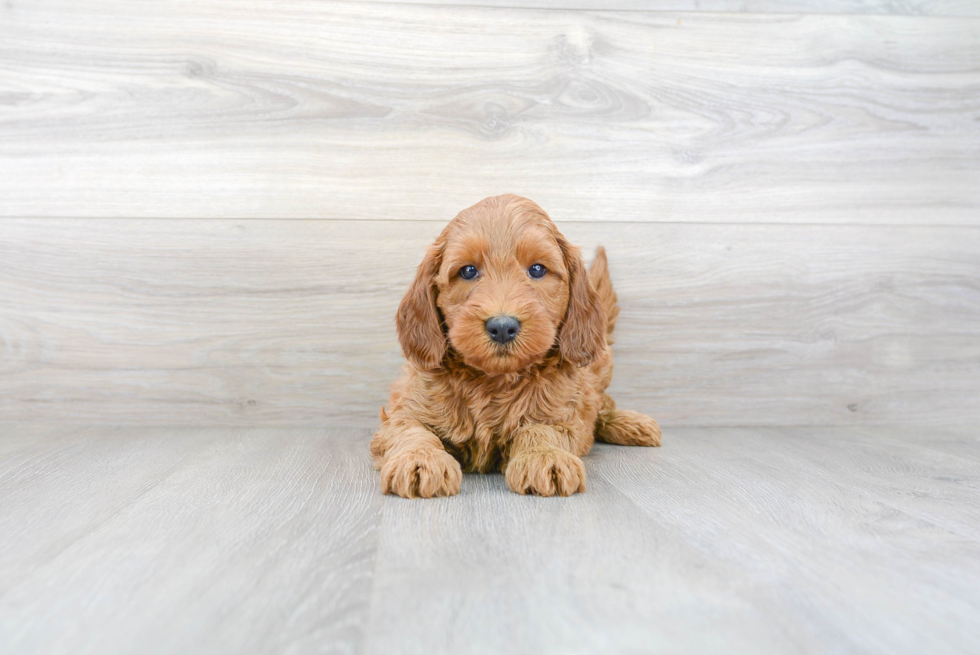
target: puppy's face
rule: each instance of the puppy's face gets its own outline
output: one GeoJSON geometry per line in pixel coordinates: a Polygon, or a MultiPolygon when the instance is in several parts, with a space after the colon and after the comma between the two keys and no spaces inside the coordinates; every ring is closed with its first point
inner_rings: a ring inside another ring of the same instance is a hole
{"type": "Polygon", "coordinates": [[[437,368],[448,343],[468,365],[491,374],[515,372],[541,361],[556,344],[560,345],[565,358],[578,363],[590,360],[604,341],[604,319],[598,299],[588,280],[576,249],[566,242],[545,213],[534,202],[515,196],[491,197],[460,213],[443,231],[419,268],[415,283],[403,299],[398,316],[399,337],[407,357],[423,368],[437,368]]]}
{"type": "Polygon", "coordinates": [[[489,373],[501,373],[519,370],[541,361],[554,344],[566,313],[569,295],[569,277],[564,255],[552,229],[533,213],[511,211],[505,206],[493,211],[472,212],[456,218],[457,224],[448,232],[437,279],[437,305],[443,316],[449,342],[467,364],[489,373]]]}

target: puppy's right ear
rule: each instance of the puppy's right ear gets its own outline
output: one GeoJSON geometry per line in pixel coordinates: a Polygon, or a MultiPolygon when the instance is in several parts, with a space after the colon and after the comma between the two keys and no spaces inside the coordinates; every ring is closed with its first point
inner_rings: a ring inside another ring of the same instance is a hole
{"type": "Polygon", "coordinates": [[[446,352],[446,338],[442,328],[441,316],[436,304],[436,279],[441,263],[441,253],[438,246],[430,246],[425,257],[417,270],[415,279],[400,303],[396,317],[396,324],[399,341],[406,358],[421,369],[436,369],[440,364],[446,352]]]}

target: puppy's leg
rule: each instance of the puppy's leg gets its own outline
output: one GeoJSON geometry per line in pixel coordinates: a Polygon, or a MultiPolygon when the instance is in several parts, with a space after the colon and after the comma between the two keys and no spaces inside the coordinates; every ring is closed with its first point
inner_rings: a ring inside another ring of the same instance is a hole
{"type": "Polygon", "coordinates": [[[376,468],[380,468],[382,492],[409,498],[426,498],[459,494],[462,473],[460,465],[445,449],[439,438],[417,421],[393,418],[385,423],[372,440],[371,449],[376,468]]]}
{"type": "Polygon", "coordinates": [[[565,428],[548,425],[529,425],[521,428],[514,434],[510,446],[508,459],[502,469],[510,489],[521,494],[534,494],[544,496],[568,496],[574,493],[585,491],[585,469],[581,458],[569,451],[571,440],[565,428]]]}
{"type": "Polygon", "coordinates": [[[659,425],[654,419],[634,411],[626,410],[617,410],[614,403],[608,394],[604,394],[603,407],[600,411],[596,420],[594,433],[597,440],[612,444],[634,446],[661,446],[661,431],[659,425]]]}

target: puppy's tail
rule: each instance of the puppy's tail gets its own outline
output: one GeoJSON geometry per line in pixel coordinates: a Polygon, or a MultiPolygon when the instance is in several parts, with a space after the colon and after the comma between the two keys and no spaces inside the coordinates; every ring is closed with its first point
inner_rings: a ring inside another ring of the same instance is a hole
{"type": "Polygon", "coordinates": [[[597,249],[596,255],[589,268],[589,279],[598,294],[605,309],[607,320],[607,328],[606,332],[607,342],[611,345],[613,341],[613,332],[619,312],[617,297],[612,285],[608,270],[608,265],[605,250],[600,245],[597,249]]]}

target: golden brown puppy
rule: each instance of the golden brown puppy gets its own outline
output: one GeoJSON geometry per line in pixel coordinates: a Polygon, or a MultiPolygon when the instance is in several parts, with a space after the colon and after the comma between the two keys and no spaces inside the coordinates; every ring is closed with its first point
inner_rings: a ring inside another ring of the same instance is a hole
{"type": "Polygon", "coordinates": [[[500,468],[513,492],[566,496],[586,489],[582,457],[597,439],[612,444],[658,446],[662,435],[655,420],[635,412],[618,410],[606,391],[612,377],[612,333],[619,310],[601,247],[588,273],[577,249],[567,242],[544,211],[527,198],[507,194],[486,199],[458,214],[431,246],[397,312],[398,337],[407,361],[402,377],[394,383],[388,405],[381,412],[382,424],[370,445],[376,468],[380,468],[382,491],[412,498],[458,494],[463,470],[485,472],[500,468]]]}

